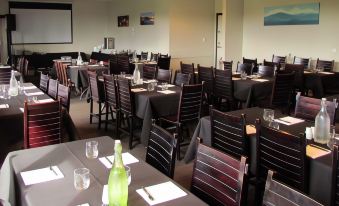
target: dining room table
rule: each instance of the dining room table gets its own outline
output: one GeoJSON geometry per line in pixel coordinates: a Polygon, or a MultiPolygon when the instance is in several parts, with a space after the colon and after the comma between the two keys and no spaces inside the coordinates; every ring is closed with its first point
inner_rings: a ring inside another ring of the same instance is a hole
{"type": "MultiPolygon", "coordinates": [[[[328,149],[326,145],[319,145],[310,140],[307,140],[306,154],[308,158],[309,166],[309,195],[316,200],[325,205],[330,205],[330,201],[332,174],[332,152],[328,149]]],[[[256,136],[255,123],[256,119],[260,119],[263,125],[267,126],[270,124],[263,119],[264,108],[253,107],[240,110],[232,111],[226,113],[231,115],[238,116],[245,113],[246,121],[247,138],[249,138],[249,171],[255,175],[256,161],[256,136]]],[[[210,116],[206,116],[201,118],[193,134],[185,155],[184,160],[187,164],[195,159],[197,150],[197,136],[202,140],[203,144],[210,146],[212,145],[211,138],[211,125],[210,116]]],[[[299,123],[288,125],[279,123],[279,130],[304,138],[304,134],[306,127],[310,127],[314,126],[314,122],[304,120],[299,123]]],[[[274,115],[274,119],[279,119],[289,116],[286,114],[282,114],[279,110],[275,110],[274,115]]]]}
{"type": "Polygon", "coordinates": [[[325,94],[326,87],[331,87],[330,83],[333,81],[339,81],[338,77],[336,76],[334,72],[320,71],[309,70],[305,70],[304,73],[304,87],[307,89],[312,91],[315,98],[322,98],[326,95],[325,94]]]}
{"type": "MultiPolygon", "coordinates": [[[[108,192],[104,189],[108,182],[109,173],[112,166],[114,150],[114,141],[111,137],[105,136],[90,139],[98,142],[98,158],[93,158],[89,159],[86,157],[85,146],[87,140],[83,140],[24,150],[15,151],[8,154],[1,168],[0,177],[0,198],[8,202],[12,205],[35,206],[85,205],[90,206],[106,205],[108,192]],[[74,170],[78,168],[85,168],[89,169],[90,173],[89,177],[90,181],[89,188],[82,190],[76,190],[74,184],[74,170]],[[33,182],[32,179],[33,175],[35,178],[33,182]],[[42,175],[37,176],[38,173],[42,175]]],[[[157,202],[161,205],[193,205],[198,206],[207,204],[171,179],[142,160],[137,158],[123,147],[123,160],[125,164],[130,167],[131,175],[131,182],[128,188],[128,205],[152,205],[157,202]],[[144,192],[143,187],[146,187],[148,191],[154,198],[152,201],[144,192]],[[168,185],[176,191],[168,192],[168,185]]]]}
{"type": "MultiPolygon", "coordinates": [[[[15,70],[15,77],[18,82],[23,83],[24,82],[22,74],[18,71],[15,70]]],[[[5,69],[12,68],[13,70],[13,67],[9,65],[0,65],[0,69],[5,69]]]]}

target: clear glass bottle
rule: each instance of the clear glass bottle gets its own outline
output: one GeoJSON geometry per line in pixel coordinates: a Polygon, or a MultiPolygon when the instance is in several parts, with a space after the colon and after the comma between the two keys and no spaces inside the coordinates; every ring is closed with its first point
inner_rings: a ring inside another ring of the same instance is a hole
{"type": "Polygon", "coordinates": [[[15,77],[15,72],[13,69],[11,72],[10,86],[8,92],[9,95],[12,96],[17,96],[18,94],[18,89],[19,89],[17,81],[15,77]]]}
{"type": "Polygon", "coordinates": [[[125,168],[123,164],[122,157],[122,146],[120,140],[115,140],[114,153],[114,162],[112,168],[110,172],[108,183],[108,188],[109,206],[127,206],[128,198],[128,181],[125,168]]]}
{"type": "Polygon", "coordinates": [[[78,52],[78,56],[77,61],[76,60],[77,65],[82,65],[83,62],[82,59],[80,52],[78,52]]]}
{"type": "Polygon", "coordinates": [[[139,64],[135,64],[135,68],[133,74],[133,83],[135,84],[139,84],[140,80],[140,76],[141,76],[138,65],[139,64]]]}
{"type": "Polygon", "coordinates": [[[315,122],[315,130],[314,141],[321,144],[327,144],[330,139],[330,120],[329,116],[327,112],[326,105],[326,98],[322,98],[321,104],[321,108],[319,112],[316,117],[315,122]]]}

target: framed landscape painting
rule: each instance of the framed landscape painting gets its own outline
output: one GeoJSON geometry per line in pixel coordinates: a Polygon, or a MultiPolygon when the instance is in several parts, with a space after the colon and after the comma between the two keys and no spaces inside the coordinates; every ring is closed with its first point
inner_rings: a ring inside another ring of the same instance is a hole
{"type": "Polygon", "coordinates": [[[282,6],[268,7],[264,8],[264,26],[288,25],[310,25],[319,24],[320,3],[308,3],[304,4],[292,5],[282,6]]]}
{"type": "Polygon", "coordinates": [[[145,13],[141,13],[140,16],[140,25],[154,25],[154,12],[143,12],[145,13]]]}
{"type": "Polygon", "coordinates": [[[129,25],[129,15],[124,15],[126,16],[118,16],[118,27],[128,27],[129,25]]]}

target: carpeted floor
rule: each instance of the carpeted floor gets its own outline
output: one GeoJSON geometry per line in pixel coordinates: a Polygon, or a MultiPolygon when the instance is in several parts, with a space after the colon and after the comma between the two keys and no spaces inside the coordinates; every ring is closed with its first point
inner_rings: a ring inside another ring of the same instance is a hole
{"type": "MultiPolygon", "coordinates": [[[[70,114],[77,129],[81,139],[85,139],[102,136],[109,136],[113,138],[117,138],[113,136],[115,128],[113,125],[109,125],[107,132],[105,130],[103,124],[99,131],[97,127],[97,119],[93,118],[93,124],[89,124],[89,108],[90,104],[85,101],[87,100],[80,100],[79,97],[73,97],[71,100],[70,114]]],[[[192,171],[193,163],[187,164],[182,161],[177,160],[175,170],[174,180],[184,187],[189,189],[191,180],[192,171]]],[[[131,150],[129,152],[138,158],[144,160],[146,152],[146,148],[143,144],[139,144],[131,150]]],[[[128,149],[128,135],[122,135],[121,137],[123,148],[128,149]]],[[[98,105],[94,104],[94,108],[98,110],[98,105]]],[[[113,147],[112,152],[113,154],[113,147]]]]}

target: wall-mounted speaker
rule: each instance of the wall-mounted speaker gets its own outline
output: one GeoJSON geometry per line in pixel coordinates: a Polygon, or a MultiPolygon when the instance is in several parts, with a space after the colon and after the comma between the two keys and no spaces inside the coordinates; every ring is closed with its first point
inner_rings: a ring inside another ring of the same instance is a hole
{"type": "Polygon", "coordinates": [[[16,18],[14,14],[8,14],[6,15],[7,23],[7,30],[10,31],[15,31],[16,29],[16,18]]]}

